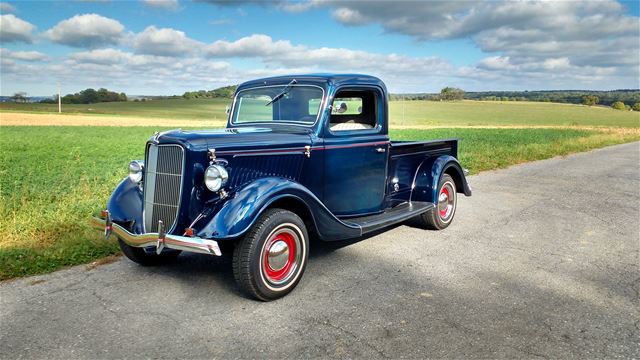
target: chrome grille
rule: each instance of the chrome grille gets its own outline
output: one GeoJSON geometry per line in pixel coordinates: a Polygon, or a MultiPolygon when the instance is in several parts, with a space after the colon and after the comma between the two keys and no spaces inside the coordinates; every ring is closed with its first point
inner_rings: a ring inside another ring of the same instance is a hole
{"type": "Polygon", "coordinates": [[[161,145],[149,144],[146,155],[144,185],[144,223],[146,232],[158,232],[158,221],[162,219],[166,231],[169,232],[174,228],[178,215],[181,195],[184,160],[184,152],[183,148],[177,145],[161,145]]]}

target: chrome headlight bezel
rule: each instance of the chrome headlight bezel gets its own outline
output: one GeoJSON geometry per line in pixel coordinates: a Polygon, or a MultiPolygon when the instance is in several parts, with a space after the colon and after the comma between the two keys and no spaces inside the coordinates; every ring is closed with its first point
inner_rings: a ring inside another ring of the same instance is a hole
{"type": "Polygon", "coordinates": [[[129,169],[129,173],[128,177],[132,182],[137,184],[141,183],[143,179],[144,161],[138,160],[134,160],[130,162],[128,169],[129,169]]]}
{"type": "Polygon", "coordinates": [[[229,176],[227,170],[221,165],[217,164],[213,164],[208,167],[205,171],[204,177],[204,181],[205,185],[210,191],[215,192],[219,191],[227,182],[229,176]]]}

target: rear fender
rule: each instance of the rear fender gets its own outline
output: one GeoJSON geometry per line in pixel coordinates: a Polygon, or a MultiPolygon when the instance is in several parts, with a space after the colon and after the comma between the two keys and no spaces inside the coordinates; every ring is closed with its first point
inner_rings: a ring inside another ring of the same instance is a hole
{"type": "Polygon", "coordinates": [[[133,233],[139,234],[143,233],[143,222],[142,218],[143,212],[143,198],[142,191],[139,185],[132,182],[128,177],[121,181],[112,194],[107,204],[107,208],[113,221],[124,226],[133,233]],[[129,225],[133,223],[133,226],[129,229],[129,225]]]}
{"type": "Polygon", "coordinates": [[[284,178],[274,177],[268,177],[255,180],[237,191],[216,210],[213,215],[197,234],[200,237],[220,240],[237,238],[245,234],[268,207],[276,201],[287,199],[303,204],[310,214],[318,236],[324,240],[341,240],[361,236],[361,228],[357,226],[347,225],[334,216],[314,194],[301,184],[284,178]]]}
{"type": "Polygon", "coordinates": [[[411,201],[417,201],[437,203],[437,192],[441,176],[446,173],[450,174],[456,184],[457,192],[463,193],[467,196],[471,196],[471,190],[468,184],[462,168],[458,161],[455,157],[448,155],[442,155],[431,161],[424,161],[418,168],[415,178],[410,198],[411,201]]]}

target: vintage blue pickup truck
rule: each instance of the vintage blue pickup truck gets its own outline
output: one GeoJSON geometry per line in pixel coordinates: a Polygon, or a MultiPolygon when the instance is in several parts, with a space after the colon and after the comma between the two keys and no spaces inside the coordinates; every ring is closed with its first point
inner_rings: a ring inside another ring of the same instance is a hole
{"type": "Polygon", "coordinates": [[[457,159],[458,143],[456,139],[421,142],[390,141],[388,134],[388,95],[384,83],[376,77],[361,75],[322,75],[279,76],[242,83],[234,95],[226,129],[195,131],[174,130],[155,134],[146,144],[145,159],[130,162],[128,176],[117,186],[104,211],[92,221],[96,227],[116,236],[123,253],[131,260],[143,265],[159,264],[172,260],[182,251],[216,255],[233,254],[232,264],[234,276],[241,290],[250,296],[267,301],[284,296],[296,286],[304,272],[308,257],[310,240],[333,241],[359,238],[412,218],[427,229],[445,229],[454,218],[458,193],[472,195],[464,171],[457,159]]]}

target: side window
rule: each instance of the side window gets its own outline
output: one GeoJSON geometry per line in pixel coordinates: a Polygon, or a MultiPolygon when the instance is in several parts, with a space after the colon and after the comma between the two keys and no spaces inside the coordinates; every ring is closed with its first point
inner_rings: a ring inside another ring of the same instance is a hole
{"type": "Polygon", "coordinates": [[[332,114],[353,115],[358,115],[362,114],[362,98],[335,98],[332,109],[332,114]]]}
{"type": "Polygon", "coordinates": [[[377,116],[376,105],[377,99],[376,92],[372,90],[344,90],[337,93],[333,100],[329,127],[331,131],[336,132],[342,131],[367,130],[375,128],[377,123],[377,116]]]}

